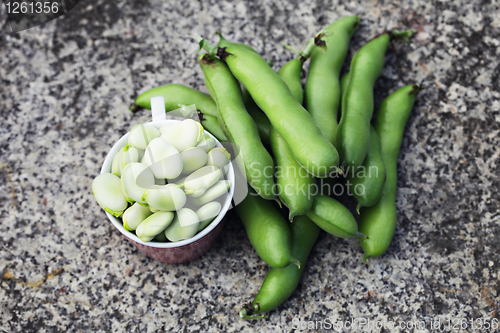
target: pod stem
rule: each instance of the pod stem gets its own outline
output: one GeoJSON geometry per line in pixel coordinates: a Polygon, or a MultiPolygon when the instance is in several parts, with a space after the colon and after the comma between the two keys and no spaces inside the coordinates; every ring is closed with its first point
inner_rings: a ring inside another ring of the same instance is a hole
{"type": "Polygon", "coordinates": [[[268,316],[264,315],[250,315],[248,314],[248,310],[247,308],[243,308],[239,313],[240,318],[245,319],[257,319],[268,318],[268,316]]]}
{"type": "Polygon", "coordinates": [[[367,259],[371,256],[369,256],[365,253],[363,257],[363,262],[366,264],[368,264],[367,259]]]}
{"type": "Polygon", "coordinates": [[[197,109],[196,111],[199,121],[202,122],[205,118],[205,116],[201,110],[197,109]]]}
{"type": "Polygon", "coordinates": [[[295,264],[298,268],[300,271],[301,267],[301,264],[299,260],[293,257],[292,256],[293,260],[291,263],[291,264],[295,264]]]}
{"type": "Polygon", "coordinates": [[[209,55],[214,56],[217,54],[217,46],[215,45],[210,44],[207,40],[200,36],[186,36],[196,41],[198,43],[199,47],[196,53],[200,52],[202,49],[206,51],[209,55]]]}
{"type": "Polygon", "coordinates": [[[281,210],[283,208],[282,205],[282,203],[280,199],[278,198],[273,199],[275,200],[281,210]]]}
{"type": "Polygon", "coordinates": [[[315,38],[310,38],[308,42],[304,48],[300,53],[302,62],[305,62],[305,60],[309,59],[311,56],[313,49],[317,46],[315,40],[315,38]]]}
{"type": "Polygon", "coordinates": [[[282,45],[289,50],[293,51],[293,52],[298,54],[300,57],[300,61],[303,63],[308,59],[310,58],[313,50],[316,46],[318,46],[316,43],[316,38],[310,38],[306,46],[300,51],[283,42],[281,42],[282,45]]]}
{"type": "Polygon", "coordinates": [[[370,238],[366,235],[358,231],[356,235],[354,236],[356,237],[360,237],[368,239],[370,238]]]}
{"type": "Polygon", "coordinates": [[[300,56],[300,51],[294,48],[288,44],[287,44],[283,42],[280,43],[287,49],[293,51],[293,52],[299,54],[300,56]]]}
{"type": "Polygon", "coordinates": [[[409,95],[416,95],[421,91],[427,88],[426,87],[426,86],[415,84],[414,83],[412,90],[413,91],[410,91],[409,95]]]}
{"type": "Polygon", "coordinates": [[[216,35],[218,35],[220,40],[226,41],[226,40],[223,36],[218,30],[216,33],[216,35]]]}
{"type": "Polygon", "coordinates": [[[129,111],[133,114],[134,114],[139,111],[143,109],[143,108],[138,105],[137,105],[134,103],[132,103],[129,107],[129,111]]]}
{"type": "Polygon", "coordinates": [[[358,201],[357,207],[356,205],[356,209],[358,216],[360,214],[360,210],[362,206],[361,205],[358,201]]]}
{"type": "Polygon", "coordinates": [[[403,31],[395,29],[390,32],[391,39],[400,39],[407,43],[409,42],[409,38],[417,31],[411,29],[404,31],[403,31]]]}

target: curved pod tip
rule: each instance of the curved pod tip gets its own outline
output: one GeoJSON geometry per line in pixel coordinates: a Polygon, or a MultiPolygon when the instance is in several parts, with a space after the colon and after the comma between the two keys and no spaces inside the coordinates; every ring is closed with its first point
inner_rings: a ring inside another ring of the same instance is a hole
{"type": "Polygon", "coordinates": [[[363,257],[363,262],[366,264],[368,264],[367,259],[371,257],[365,253],[363,257]]]}
{"type": "Polygon", "coordinates": [[[268,316],[264,315],[250,315],[248,314],[248,310],[247,308],[243,308],[239,313],[240,318],[245,319],[261,319],[268,318],[268,316]]]}
{"type": "Polygon", "coordinates": [[[299,260],[295,258],[293,258],[292,262],[289,264],[293,264],[297,266],[300,271],[301,268],[301,264],[299,260]]]}
{"type": "Polygon", "coordinates": [[[411,29],[404,31],[403,31],[395,29],[389,32],[391,39],[400,39],[407,43],[409,42],[409,38],[413,36],[416,32],[416,31],[411,29]]]}
{"type": "Polygon", "coordinates": [[[281,210],[283,207],[281,200],[277,198],[274,199],[274,200],[278,205],[281,210]]]}
{"type": "Polygon", "coordinates": [[[414,84],[412,89],[409,93],[409,95],[417,95],[418,93],[426,88],[426,86],[415,84],[414,84]]]}
{"type": "Polygon", "coordinates": [[[360,214],[360,210],[362,207],[360,203],[358,202],[357,206],[356,207],[356,211],[359,216],[360,214]]]}
{"type": "Polygon", "coordinates": [[[132,103],[129,107],[129,111],[133,114],[134,114],[142,109],[143,109],[143,108],[139,106],[134,103],[132,103]]]}

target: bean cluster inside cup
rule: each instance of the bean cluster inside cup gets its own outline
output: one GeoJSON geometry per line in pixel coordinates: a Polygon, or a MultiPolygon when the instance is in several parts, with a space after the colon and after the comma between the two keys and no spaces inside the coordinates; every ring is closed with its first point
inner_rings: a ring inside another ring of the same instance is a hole
{"type": "Polygon", "coordinates": [[[158,129],[150,124],[137,124],[130,130],[127,143],[113,158],[111,172],[101,174],[94,179],[92,186],[93,193],[98,203],[106,212],[121,219],[126,230],[137,235],[142,241],[175,242],[191,238],[210,224],[219,214],[231,183],[226,177],[231,157],[225,148],[217,147],[215,139],[206,134],[202,125],[191,119],[166,124],[158,129]]]}

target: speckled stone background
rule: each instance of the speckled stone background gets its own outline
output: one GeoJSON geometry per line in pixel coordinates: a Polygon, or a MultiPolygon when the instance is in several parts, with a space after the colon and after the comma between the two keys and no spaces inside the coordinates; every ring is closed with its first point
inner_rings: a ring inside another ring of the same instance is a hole
{"type": "MultiPolygon", "coordinates": [[[[499,316],[500,270],[499,156],[500,152],[500,9],[497,1],[377,1],[365,2],[260,0],[256,1],[81,1],[73,11],[53,22],[16,34],[11,34],[3,4],[0,10],[0,332],[129,332],[324,331],[326,327],[294,330],[294,322],[367,320],[398,324],[419,321],[427,323],[424,329],[392,329],[396,332],[431,332],[430,322],[440,320],[444,331],[457,331],[442,323],[448,319],[468,319],[469,327],[462,332],[471,332],[470,319],[489,321],[499,316]],[[409,45],[396,44],[387,54],[385,70],[376,85],[376,104],[394,89],[417,81],[429,86],[419,96],[407,128],[400,157],[397,203],[399,219],[394,241],[385,255],[364,265],[358,240],[342,240],[323,233],[310,257],[304,277],[296,293],[265,320],[245,321],[236,316],[241,306],[256,294],[268,268],[255,254],[236,215],[232,214],[216,245],[203,257],[183,265],[166,265],[148,259],[128,243],[110,223],[91,195],[91,182],[111,145],[134,124],[148,120],[148,113],[132,116],[126,108],[138,93],[164,83],[181,83],[206,91],[194,52],[198,45],[181,36],[200,34],[214,41],[217,30],[231,39],[248,43],[266,57],[275,59],[275,69],[294,56],[279,43],[283,41],[298,48],[309,36],[337,18],[354,14],[362,15],[362,25],[352,41],[350,55],[373,36],[390,28],[413,28],[419,32],[409,45]]],[[[376,331],[365,326],[351,331],[376,331]]]]}

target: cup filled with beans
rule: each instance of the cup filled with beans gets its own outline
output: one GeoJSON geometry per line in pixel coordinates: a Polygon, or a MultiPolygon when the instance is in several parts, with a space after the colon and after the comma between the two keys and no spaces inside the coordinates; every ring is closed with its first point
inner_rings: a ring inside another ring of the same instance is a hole
{"type": "Polygon", "coordinates": [[[221,231],[225,215],[230,207],[234,191],[235,177],[230,154],[214,136],[205,130],[200,123],[192,119],[177,120],[166,119],[163,99],[161,96],[158,109],[153,108],[153,122],[137,124],[114,144],[104,161],[100,173],[94,180],[92,186],[93,193],[98,203],[105,211],[109,219],[122,234],[143,253],[156,260],[166,263],[180,263],[192,260],[207,252],[221,231]]]}

